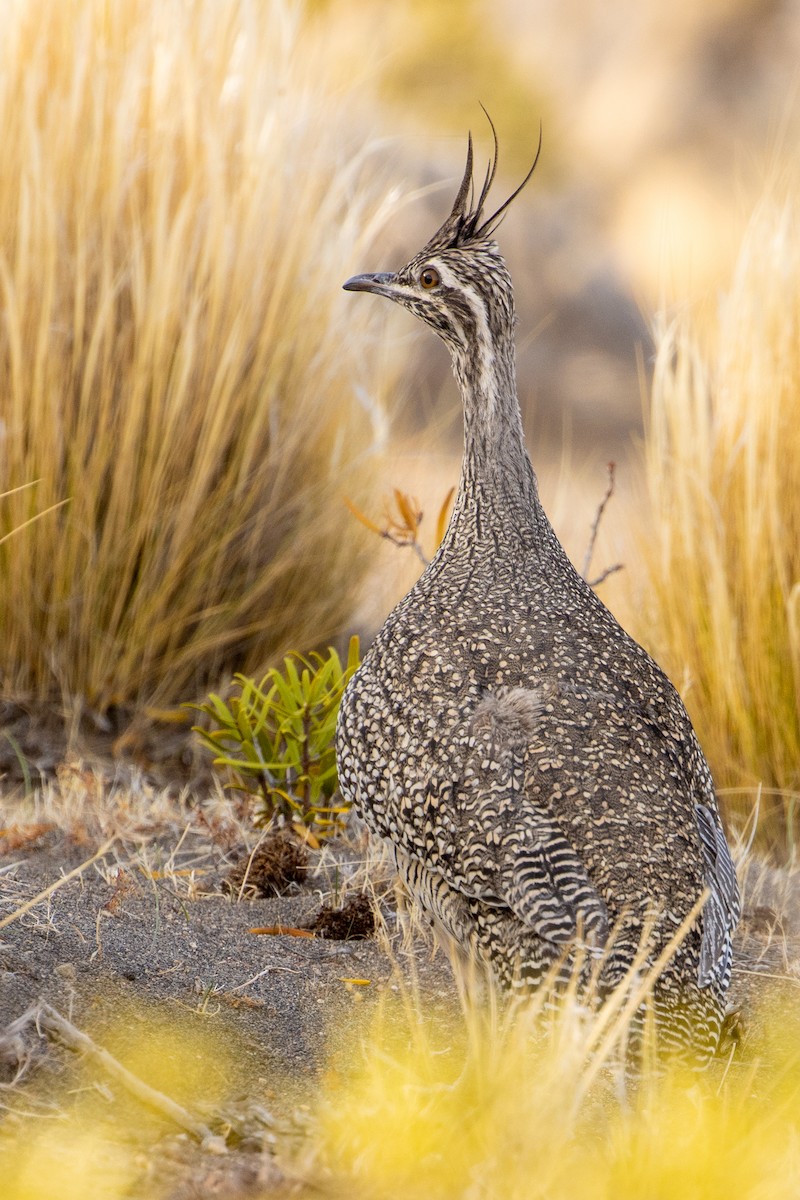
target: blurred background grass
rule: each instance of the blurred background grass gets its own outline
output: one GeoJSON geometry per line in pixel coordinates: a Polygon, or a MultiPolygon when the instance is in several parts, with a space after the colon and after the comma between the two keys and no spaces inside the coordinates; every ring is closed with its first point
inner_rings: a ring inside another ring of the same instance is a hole
{"type": "Polygon", "coordinates": [[[142,707],[195,698],[236,669],[258,671],[290,647],[306,650],[374,626],[415,575],[416,562],[371,539],[341,504],[343,492],[373,514],[392,485],[416,494],[432,514],[458,473],[460,412],[445,352],[402,314],[341,295],[346,275],[405,262],[442,216],[461,168],[467,128],[489,149],[482,100],[501,133],[501,192],[525,171],[544,123],[542,168],[510,212],[501,236],[518,290],[520,388],[528,435],[548,508],[573,558],[581,558],[609,459],[617,461],[617,494],[602,527],[596,567],[621,559],[627,568],[604,585],[603,597],[666,665],[685,694],[718,780],[728,788],[773,788],[784,823],[799,786],[797,583],[797,177],[772,186],[797,149],[800,21],[791,7],[746,0],[668,6],[619,0],[611,7],[484,0],[249,4],[242,0],[8,1],[0,34],[0,120],[5,164],[0,183],[0,477],[0,547],[4,695],[17,698],[142,707]]]}
{"type": "Polygon", "coordinates": [[[0,121],[6,161],[0,184],[0,429],[2,436],[0,529],[3,536],[59,502],[63,504],[0,546],[3,685],[14,697],[83,699],[101,712],[111,704],[180,702],[235,665],[254,668],[290,646],[320,642],[344,628],[367,561],[363,531],[343,515],[341,490],[360,492],[380,453],[385,426],[382,390],[388,382],[367,310],[346,312],[339,285],[390,205],[383,170],[360,119],[345,102],[322,54],[298,54],[299,11],[286,4],[69,1],[56,6],[35,2],[8,5],[0,42],[0,121]]]}
{"type": "Polygon", "coordinates": [[[751,219],[712,331],[704,337],[691,314],[683,312],[660,329],[647,428],[645,465],[651,523],[642,539],[644,601],[635,620],[683,690],[719,783],[729,786],[728,807],[747,810],[755,788],[762,788],[762,802],[775,843],[794,852],[797,832],[796,812],[800,789],[800,230],[800,193],[796,172],[771,180],[751,219]]]}

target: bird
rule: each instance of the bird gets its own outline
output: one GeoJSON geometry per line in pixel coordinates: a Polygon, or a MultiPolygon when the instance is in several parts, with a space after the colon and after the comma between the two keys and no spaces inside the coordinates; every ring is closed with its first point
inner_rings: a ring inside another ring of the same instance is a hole
{"type": "MultiPolygon", "coordinates": [[[[515,308],[511,277],[494,235],[499,223],[535,171],[543,142],[525,179],[494,212],[485,212],[498,164],[498,139],[493,125],[494,148],[479,192],[473,181],[473,141],[469,134],[465,172],[448,218],[407,264],[397,271],[354,275],[342,287],[387,298],[416,316],[445,341],[463,405],[464,447],[459,485],[445,536],[422,576],[387,618],[343,694],[335,735],[341,795],[390,851],[402,879],[432,924],[461,957],[480,965],[505,991],[530,991],[578,971],[593,978],[602,999],[635,971],[663,961],[650,998],[659,1056],[671,1054],[702,1068],[719,1044],[731,974],[732,938],[741,909],[736,875],[709,768],[681,698],[661,668],[623,628],[571,563],[545,513],[524,436],[515,372],[515,308]]],[[[640,1006],[630,1039],[642,1043],[645,1006],[640,1006]]]]}

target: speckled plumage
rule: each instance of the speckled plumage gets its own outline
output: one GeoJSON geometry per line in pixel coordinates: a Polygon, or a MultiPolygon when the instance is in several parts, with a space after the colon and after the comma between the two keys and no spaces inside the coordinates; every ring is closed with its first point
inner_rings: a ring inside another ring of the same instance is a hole
{"type": "Polygon", "coordinates": [[[559,960],[566,970],[607,948],[600,987],[611,988],[624,976],[649,920],[655,920],[648,959],[653,961],[707,888],[708,900],[658,982],[654,997],[661,1043],[703,1061],[718,1043],[731,962],[731,936],[740,912],[738,892],[709,770],[683,705],[663,671],[625,632],[569,562],[540,504],[535,476],[524,445],[515,381],[512,283],[492,235],[501,209],[486,221],[481,214],[495,166],[472,211],[468,204],[472,173],[471,142],[464,180],[448,220],[413,260],[397,274],[358,276],[344,286],[388,296],[426,321],[447,343],[464,404],[465,448],[460,485],[448,531],[433,562],[389,617],[344,694],[337,735],[340,787],[374,832],[390,844],[402,876],[439,928],[509,986],[535,986],[559,960]]]}

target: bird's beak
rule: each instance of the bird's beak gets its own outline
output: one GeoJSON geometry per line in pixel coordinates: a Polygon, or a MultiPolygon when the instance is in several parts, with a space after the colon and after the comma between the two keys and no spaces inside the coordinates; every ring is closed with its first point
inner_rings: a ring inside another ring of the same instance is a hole
{"type": "Polygon", "coordinates": [[[390,286],[395,276],[389,273],[379,273],[377,274],[363,274],[352,277],[343,284],[343,289],[350,291],[364,291],[392,297],[390,286]]]}

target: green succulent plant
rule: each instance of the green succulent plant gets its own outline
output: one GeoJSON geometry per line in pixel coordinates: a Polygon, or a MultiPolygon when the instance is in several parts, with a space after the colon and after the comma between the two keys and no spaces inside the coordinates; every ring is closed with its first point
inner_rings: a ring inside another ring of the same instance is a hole
{"type": "Polygon", "coordinates": [[[345,688],[360,662],[359,638],[351,637],[345,665],[332,647],[325,656],[315,652],[305,656],[294,652],[284,658],[283,668],[271,668],[259,683],[243,674],[236,675],[227,699],[213,693],[203,703],[189,706],[207,715],[213,727],[193,726],[201,741],[215,753],[214,766],[228,769],[233,777],[232,786],[257,797],[256,822],[263,825],[276,818],[303,833],[324,837],[339,831],[346,805],[336,803],[337,777],[334,736],[340,702],[345,688]]]}

